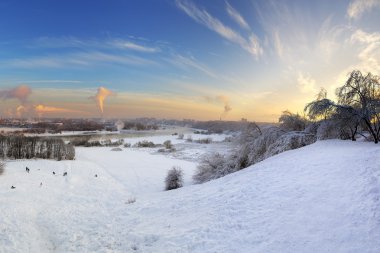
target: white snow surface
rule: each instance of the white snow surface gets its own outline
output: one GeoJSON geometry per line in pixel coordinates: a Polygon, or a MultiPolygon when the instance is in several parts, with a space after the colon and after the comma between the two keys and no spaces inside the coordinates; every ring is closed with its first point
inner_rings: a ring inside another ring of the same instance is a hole
{"type": "Polygon", "coordinates": [[[113,152],[108,148],[77,148],[77,160],[60,162],[40,160],[11,161],[7,165],[5,173],[0,176],[0,252],[166,252],[253,252],[277,253],[282,252],[355,252],[374,253],[380,251],[380,146],[372,143],[341,141],[318,141],[300,149],[284,152],[236,173],[201,185],[190,185],[190,178],[196,164],[159,155],[152,155],[144,151],[126,149],[121,152],[113,152]],[[171,165],[179,165],[184,169],[186,177],[185,188],[163,192],[163,179],[171,165]],[[25,165],[31,169],[29,174],[25,172],[25,165]],[[61,176],[64,171],[69,172],[67,177],[61,176]],[[132,197],[137,202],[129,203],[132,197]],[[10,189],[13,184],[17,189],[10,189]]]}

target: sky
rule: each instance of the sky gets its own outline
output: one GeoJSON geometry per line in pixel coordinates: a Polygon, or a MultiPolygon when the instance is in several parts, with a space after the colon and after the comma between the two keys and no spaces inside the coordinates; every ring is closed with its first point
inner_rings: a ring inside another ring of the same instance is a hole
{"type": "Polygon", "coordinates": [[[321,0],[317,1],[295,0],[282,1],[268,0],[214,0],[210,1],[182,0],[144,0],[134,1],[114,0],[110,1],[90,0],[77,1],[39,0],[32,1],[2,0],[0,4],[0,117],[86,117],[127,118],[146,117],[209,120],[239,120],[243,118],[254,121],[276,122],[282,111],[288,110],[302,114],[304,105],[314,99],[319,90],[323,87],[328,91],[328,97],[334,100],[336,88],[344,84],[349,72],[355,69],[380,75],[380,0],[321,0]]]}

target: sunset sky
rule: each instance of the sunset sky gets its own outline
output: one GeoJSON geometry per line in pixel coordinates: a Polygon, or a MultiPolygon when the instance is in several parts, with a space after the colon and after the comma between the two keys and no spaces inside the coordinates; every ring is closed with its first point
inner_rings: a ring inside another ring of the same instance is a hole
{"type": "Polygon", "coordinates": [[[380,0],[261,1],[257,0],[235,1],[215,0],[209,1],[179,0],[99,1],[56,0],[34,1],[1,0],[0,8],[0,115],[4,117],[28,117],[32,115],[47,117],[96,117],[131,118],[138,117],[212,119],[238,120],[242,117],[258,121],[276,121],[281,111],[288,110],[302,113],[304,104],[313,99],[321,87],[327,88],[329,98],[334,98],[334,89],[343,84],[349,71],[355,69],[380,75],[380,0]],[[107,92],[104,101],[104,113],[99,108],[99,91],[107,92]]]}

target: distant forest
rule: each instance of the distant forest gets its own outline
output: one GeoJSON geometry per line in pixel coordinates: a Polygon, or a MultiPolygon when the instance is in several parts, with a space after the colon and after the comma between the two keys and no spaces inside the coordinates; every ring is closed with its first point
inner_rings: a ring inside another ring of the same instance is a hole
{"type": "Polygon", "coordinates": [[[26,159],[39,158],[43,159],[66,160],[73,160],[75,157],[75,150],[73,146],[65,143],[62,139],[51,138],[31,137],[27,137],[19,135],[14,136],[0,136],[0,159],[26,159]]]}

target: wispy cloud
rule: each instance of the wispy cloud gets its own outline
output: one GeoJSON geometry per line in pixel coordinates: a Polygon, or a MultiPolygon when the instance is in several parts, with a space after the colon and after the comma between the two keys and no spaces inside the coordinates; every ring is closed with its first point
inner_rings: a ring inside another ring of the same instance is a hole
{"type": "Polygon", "coordinates": [[[155,47],[151,47],[135,43],[136,42],[118,40],[117,41],[113,41],[111,44],[119,48],[124,49],[132,50],[140,52],[149,53],[153,53],[161,51],[159,48],[155,47]]]}
{"type": "Polygon", "coordinates": [[[122,55],[118,54],[105,53],[97,51],[91,51],[93,52],[73,53],[67,54],[55,55],[44,57],[35,57],[14,59],[7,62],[3,62],[2,65],[15,67],[22,68],[55,68],[76,67],[95,66],[93,65],[109,64],[132,65],[140,65],[155,64],[153,61],[139,57],[135,56],[122,55]]]}
{"type": "Polygon", "coordinates": [[[206,66],[198,61],[193,57],[187,57],[179,54],[175,54],[170,58],[166,60],[171,63],[175,66],[179,67],[183,69],[190,69],[188,68],[194,69],[214,78],[217,78],[217,75],[213,72],[206,66]]]}
{"type": "Polygon", "coordinates": [[[347,14],[349,18],[355,19],[359,19],[365,12],[370,11],[375,8],[380,7],[380,0],[353,0],[349,5],[347,10],[347,14]]]}
{"type": "Polygon", "coordinates": [[[160,52],[160,48],[156,46],[151,46],[146,44],[149,44],[149,40],[141,38],[137,38],[133,36],[127,36],[130,38],[128,40],[121,38],[94,39],[83,39],[71,36],[63,36],[61,37],[41,37],[36,39],[31,45],[31,47],[48,48],[68,48],[95,49],[125,49],[148,53],[160,52]],[[141,41],[144,40],[144,44],[139,43],[134,41],[141,41]]]}
{"type": "Polygon", "coordinates": [[[245,38],[236,31],[225,25],[218,19],[209,14],[206,10],[199,9],[198,7],[191,2],[186,0],[177,0],[176,3],[178,8],[185,12],[187,15],[197,22],[205,26],[211,30],[215,32],[224,38],[238,45],[245,50],[251,54],[256,58],[258,58],[263,54],[263,50],[260,44],[259,40],[257,36],[253,34],[250,35],[249,38],[245,38]]]}
{"type": "Polygon", "coordinates": [[[230,17],[238,24],[243,28],[249,30],[250,30],[250,26],[248,24],[239,12],[235,9],[226,1],[226,10],[230,17]]]}
{"type": "Polygon", "coordinates": [[[76,80],[29,80],[25,81],[20,81],[23,83],[82,83],[82,81],[76,80]]]}

